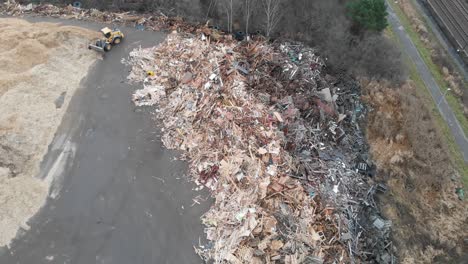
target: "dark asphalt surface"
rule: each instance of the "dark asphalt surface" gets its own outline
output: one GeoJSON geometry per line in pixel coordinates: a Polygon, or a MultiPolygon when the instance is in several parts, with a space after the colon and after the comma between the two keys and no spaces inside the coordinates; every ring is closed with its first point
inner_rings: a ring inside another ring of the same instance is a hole
{"type": "Polygon", "coordinates": [[[402,46],[405,52],[411,59],[414,63],[418,72],[426,87],[427,87],[443,118],[447,123],[464,158],[465,162],[468,162],[468,140],[456,117],[445,98],[445,94],[440,92],[447,89],[446,87],[442,90],[438,85],[424,61],[421,57],[416,47],[401,24],[397,16],[389,4],[387,4],[389,14],[388,18],[390,23],[398,37],[401,40],[402,46]]]}
{"type": "MultiPolygon", "coordinates": [[[[42,177],[47,178],[52,175],[54,179],[51,195],[43,209],[30,220],[31,229],[22,231],[8,248],[0,248],[0,264],[76,263],[80,264],[201,263],[201,259],[194,253],[193,246],[198,244],[199,238],[203,239],[203,232],[199,217],[208,209],[208,202],[192,207],[192,198],[200,193],[192,192],[193,185],[182,178],[186,170],[186,163],[173,161],[175,153],[163,149],[157,134],[156,123],[152,118],[151,109],[146,108],[140,109],[134,107],[129,97],[138,86],[131,86],[125,82],[129,69],[121,63],[121,58],[126,57],[132,49],[139,46],[152,46],[164,40],[165,36],[161,33],[137,31],[129,28],[120,28],[128,35],[124,42],[105,56],[82,83],[84,88],[79,90],[72,99],[69,109],[42,165],[42,177]]],[[[78,25],[97,30],[104,25],[72,21],[62,21],[66,24],[78,25]]],[[[58,22],[53,19],[28,18],[28,20],[58,22]]]]}

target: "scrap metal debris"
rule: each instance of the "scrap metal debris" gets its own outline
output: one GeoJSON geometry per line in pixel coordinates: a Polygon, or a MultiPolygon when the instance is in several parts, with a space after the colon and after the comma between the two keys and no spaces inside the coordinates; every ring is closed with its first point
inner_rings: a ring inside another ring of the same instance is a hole
{"type": "Polygon", "coordinates": [[[202,218],[209,243],[196,249],[204,259],[220,263],[351,263],[363,261],[389,263],[394,260],[388,234],[391,223],[379,217],[373,198],[376,191],[384,188],[368,184],[368,175],[359,172],[373,166],[369,160],[358,120],[365,115],[365,109],[360,103],[359,87],[345,77],[335,78],[323,74],[324,62],[313,49],[296,43],[269,44],[263,41],[239,42],[231,40],[212,42],[205,35],[180,34],[173,32],[160,46],[133,50],[125,62],[133,67],[128,80],[143,83],[143,89],[136,91],[133,99],[136,105],[156,105],[156,116],[162,121],[163,133],[161,139],[166,148],[182,150],[184,158],[190,162],[190,174],[198,185],[209,187],[216,202],[202,218]],[[155,74],[148,76],[149,70],[155,74]]]}

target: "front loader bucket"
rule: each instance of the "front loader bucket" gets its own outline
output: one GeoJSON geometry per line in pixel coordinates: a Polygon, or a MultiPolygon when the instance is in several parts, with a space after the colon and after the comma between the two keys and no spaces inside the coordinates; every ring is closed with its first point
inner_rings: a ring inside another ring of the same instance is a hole
{"type": "Polygon", "coordinates": [[[91,44],[89,44],[88,48],[91,49],[101,52],[105,52],[104,49],[104,48],[91,44]]]}

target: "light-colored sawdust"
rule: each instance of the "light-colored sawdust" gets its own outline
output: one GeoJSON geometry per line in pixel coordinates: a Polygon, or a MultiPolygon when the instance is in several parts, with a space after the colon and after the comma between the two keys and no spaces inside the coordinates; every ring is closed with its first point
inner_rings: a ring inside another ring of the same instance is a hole
{"type": "Polygon", "coordinates": [[[48,193],[49,183],[35,177],[39,171],[39,165],[48,148],[67,108],[70,99],[93,63],[97,59],[97,55],[86,48],[87,42],[97,36],[95,32],[75,27],[60,26],[56,24],[46,23],[30,23],[26,21],[17,19],[0,19],[0,34],[3,38],[0,42],[0,213],[0,246],[5,245],[15,236],[20,225],[27,229],[26,221],[38,211],[45,201],[48,193]],[[61,95],[65,95],[61,106],[56,105],[56,101],[61,95]]]}

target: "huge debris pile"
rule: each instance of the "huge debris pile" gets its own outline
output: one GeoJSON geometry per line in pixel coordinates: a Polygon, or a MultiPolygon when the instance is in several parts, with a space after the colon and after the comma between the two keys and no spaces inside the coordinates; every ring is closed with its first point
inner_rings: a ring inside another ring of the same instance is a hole
{"type": "Polygon", "coordinates": [[[239,43],[227,40],[215,42],[203,33],[196,36],[173,33],[158,47],[134,50],[125,62],[133,66],[129,80],[143,82],[144,88],[135,92],[133,99],[137,105],[157,105],[156,113],[163,125],[162,141],[167,148],[182,150],[185,158],[190,161],[190,173],[198,184],[209,187],[215,199],[214,205],[203,217],[209,243],[198,248],[200,255],[217,263],[347,263],[364,261],[393,262],[392,249],[388,236],[390,223],[380,218],[373,200],[374,193],[384,188],[366,183],[372,166],[366,155],[367,150],[357,122],[366,113],[359,101],[359,87],[345,77],[337,78],[322,74],[324,63],[314,50],[298,44],[286,43],[272,45],[262,41],[239,43]]]}

